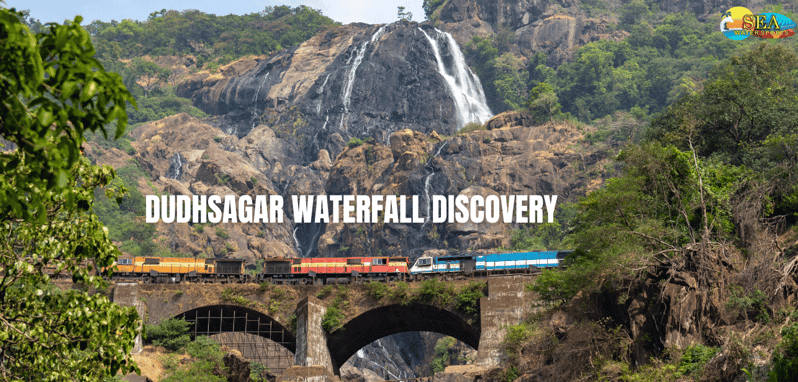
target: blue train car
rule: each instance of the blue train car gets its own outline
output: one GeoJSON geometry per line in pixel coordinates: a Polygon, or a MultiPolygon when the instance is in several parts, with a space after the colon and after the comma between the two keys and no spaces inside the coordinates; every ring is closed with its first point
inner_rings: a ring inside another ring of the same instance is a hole
{"type": "Polygon", "coordinates": [[[474,256],[466,255],[441,256],[437,257],[424,256],[416,260],[410,270],[413,275],[422,274],[460,272],[468,273],[475,272],[525,270],[532,268],[557,267],[560,263],[571,251],[536,251],[534,252],[500,253],[474,256]]]}
{"type": "Polygon", "coordinates": [[[528,269],[532,267],[555,267],[559,265],[560,260],[572,251],[538,251],[536,252],[506,253],[501,253],[478,256],[476,259],[476,271],[483,271],[506,270],[528,269]]]}

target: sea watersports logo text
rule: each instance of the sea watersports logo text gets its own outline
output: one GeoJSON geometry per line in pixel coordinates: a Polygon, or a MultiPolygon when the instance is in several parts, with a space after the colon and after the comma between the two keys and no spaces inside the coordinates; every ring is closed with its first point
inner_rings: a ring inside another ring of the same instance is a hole
{"type": "Polygon", "coordinates": [[[725,36],[733,40],[742,40],[751,36],[763,38],[783,38],[791,36],[795,34],[795,30],[791,29],[796,27],[796,23],[786,16],[778,13],[768,12],[756,14],[744,7],[734,7],[725,12],[720,24],[720,30],[725,36]]]}

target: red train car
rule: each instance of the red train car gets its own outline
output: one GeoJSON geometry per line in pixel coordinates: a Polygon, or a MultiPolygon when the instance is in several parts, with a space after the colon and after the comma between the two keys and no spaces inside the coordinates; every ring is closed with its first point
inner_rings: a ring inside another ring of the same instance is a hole
{"type": "Polygon", "coordinates": [[[279,284],[313,284],[317,285],[355,283],[366,281],[385,281],[404,280],[409,274],[409,259],[405,257],[389,257],[378,256],[374,257],[319,258],[288,259],[284,258],[266,259],[261,277],[263,281],[279,284]]]}

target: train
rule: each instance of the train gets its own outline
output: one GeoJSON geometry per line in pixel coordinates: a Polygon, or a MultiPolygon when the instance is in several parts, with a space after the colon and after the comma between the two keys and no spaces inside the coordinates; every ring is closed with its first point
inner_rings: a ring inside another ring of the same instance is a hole
{"type": "Polygon", "coordinates": [[[231,283],[263,282],[278,285],[323,285],[359,283],[373,281],[391,282],[396,281],[415,281],[438,277],[446,279],[457,279],[488,276],[493,274],[534,273],[543,268],[562,266],[564,260],[572,251],[544,251],[466,255],[422,256],[411,265],[409,257],[374,256],[370,257],[293,258],[265,258],[260,266],[249,264],[243,259],[233,258],[222,258],[120,257],[112,266],[112,280],[152,283],[210,282],[231,283]]]}

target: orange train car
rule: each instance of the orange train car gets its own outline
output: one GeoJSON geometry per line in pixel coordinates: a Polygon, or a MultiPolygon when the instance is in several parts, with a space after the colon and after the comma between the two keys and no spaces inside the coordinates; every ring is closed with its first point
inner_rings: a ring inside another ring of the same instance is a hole
{"type": "Polygon", "coordinates": [[[365,279],[379,281],[385,281],[404,280],[409,274],[409,259],[405,257],[377,257],[321,258],[311,258],[289,259],[284,258],[266,259],[260,276],[262,281],[268,281],[274,283],[294,283],[333,284],[355,282],[365,279]]]}
{"type": "Polygon", "coordinates": [[[175,283],[183,281],[195,282],[202,281],[243,282],[247,281],[247,275],[245,271],[245,259],[215,259],[193,258],[159,257],[121,257],[112,265],[115,267],[112,279],[117,280],[124,280],[128,279],[137,281],[163,283],[175,283]]]}

